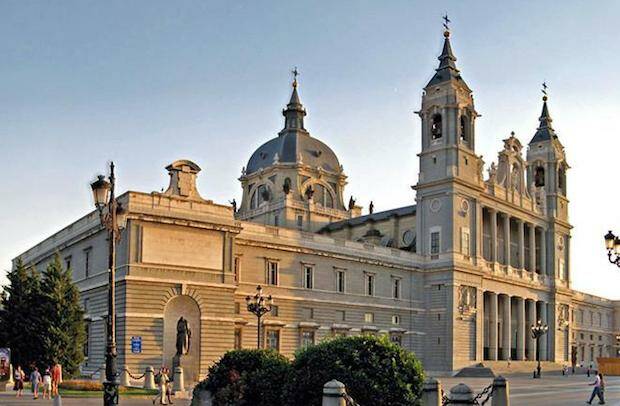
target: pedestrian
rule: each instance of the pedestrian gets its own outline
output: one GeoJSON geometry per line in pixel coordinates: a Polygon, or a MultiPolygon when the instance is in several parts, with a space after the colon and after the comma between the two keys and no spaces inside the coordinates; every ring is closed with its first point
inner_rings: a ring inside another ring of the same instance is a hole
{"type": "Polygon", "coordinates": [[[604,386],[603,375],[600,373],[596,375],[596,380],[592,383],[588,385],[593,386],[594,386],[592,393],[590,397],[589,401],[587,401],[588,404],[592,404],[592,401],[596,395],[599,399],[599,404],[605,404],[604,397],[604,386]]]}
{"type": "Polygon", "coordinates": [[[167,402],[170,404],[174,404],[171,399],[172,391],[171,385],[170,381],[171,381],[170,377],[172,376],[169,369],[167,367],[165,368],[166,372],[166,376],[169,378],[166,387],[166,394],[167,402]]]}
{"type": "Polygon", "coordinates": [[[38,399],[39,393],[39,386],[42,382],[42,378],[40,373],[37,367],[35,366],[32,371],[29,378],[30,381],[33,394],[33,399],[38,399]]]}
{"type": "Polygon", "coordinates": [[[62,368],[60,364],[56,362],[51,371],[52,386],[51,397],[55,397],[59,395],[59,384],[62,383],[62,368]]]}
{"type": "Polygon", "coordinates": [[[163,405],[167,404],[166,399],[166,394],[168,379],[166,372],[166,367],[162,366],[159,371],[155,378],[157,384],[159,388],[159,391],[155,398],[152,401],[154,406],[156,402],[159,398],[159,404],[163,405]]]}
{"type": "Polygon", "coordinates": [[[50,369],[49,367],[45,369],[42,379],[43,399],[51,399],[51,388],[52,382],[50,369]]]}
{"type": "Polygon", "coordinates": [[[16,397],[20,397],[24,394],[23,393],[25,374],[20,365],[17,365],[17,367],[14,373],[15,384],[15,388],[17,392],[16,397]]]}

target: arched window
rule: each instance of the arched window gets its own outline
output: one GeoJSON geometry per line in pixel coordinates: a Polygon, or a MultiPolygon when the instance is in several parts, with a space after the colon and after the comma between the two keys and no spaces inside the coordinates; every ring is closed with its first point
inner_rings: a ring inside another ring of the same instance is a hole
{"type": "Polygon", "coordinates": [[[250,203],[250,209],[255,209],[259,207],[269,201],[271,197],[271,192],[268,186],[264,185],[259,185],[254,191],[251,196],[250,203]]]}
{"type": "Polygon", "coordinates": [[[558,188],[560,192],[562,195],[566,195],[566,169],[564,166],[560,166],[558,173],[558,188]]]}
{"type": "Polygon", "coordinates": [[[432,118],[431,130],[432,140],[436,140],[441,139],[442,135],[442,116],[439,114],[435,114],[432,118]]]}
{"type": "Polygon", "coordinates": [[[333,197],[328,189],[324,186],[320,184],[313,184],[314,193],[313,198],[315,203],[319,204],[325,207],[334,208],[333,197]]]}
{"type": "Polygon", "coordinates": [[[536,187],[543,187],[545,184],[545,171],[543,167],[539,166],[535,168],[534,181],[536,187]]]}
{"type": "Polygon", "coordinates": [[[468,144],[469,144],[470,141],[469,126],[468,127],[469,122],[467,116],[463,115],[460,118],[460,138],[463,143],[468,144]]]}

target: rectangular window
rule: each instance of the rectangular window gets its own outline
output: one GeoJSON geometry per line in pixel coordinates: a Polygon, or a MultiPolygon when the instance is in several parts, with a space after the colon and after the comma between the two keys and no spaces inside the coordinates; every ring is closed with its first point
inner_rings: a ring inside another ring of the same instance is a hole
{"type": "Polygon", "coordinates": [[[240,304],[239,302],[235,302],[235,314],[240,314],[240,304]]]}
{"type": "Polygon", "coordinates": [[[65,264],[65,269],[71,269],[71,264],[72,256],[70,255],[64,258],[65,264]]]}
{"type": "Polygon", "coordinates": [[[266,347],[269,349],[273,349],[277,351],[279,351],[280,338],[280,332],[277,330],[268,330],[267,333],[267,343],[266,347]]]}
{"type": "Polygon", "coordinates": [[[433,231],[435,232],[431,232],[430,241],[430,249],[431,259],[437,259],[439,258],[440,248],[440,232],[438,231],[433,231]]]}
{"type": "Polygon", "coordinates": [[[364,322],[367,323],[374,323],[374,313],[365,313],[364,318],[364,322]]]}
{"type": "Polygon", "coordinates": [[[297,226],[300,231],[303,227],[303,217],[302,215],[298,215],[297,218],[297,226]]]}
{"type": "Polygon", "coordinates": [[[84,252],[84,270],[85,278],[88,278],[90,274],[91,270],[91,254],[92,248],[88,247],[90,248],[85,249],[84,252]]]}
{"type": "Polygon", "coordinates": [[[238,350],[242,349],[242,329],[240,328],[236,328],[234,332],[234,347],[237,351],[238,350]]]}
{"type": "Polygon", "coordinates": [[[344,271],[338,270],[340,271],[336,271],[336,288],[337,292],[341,293],[345,293],[345,286],[346,280],[345,271],[344,271]]]}
{"type": "Polygon", "coordinates": [[[402,335],[400,334],[391,334],[390,337],[390,341],[395,344],[399,346],[402,346],[402,335]]]}
{"type": "Polygon", "coordinates": [[[461,250],[462,254],[469,257],[470,255],[470,234],[469,229],[465,228],[462,228],[461,235],[461,250]]]}
{"type": "Polygon", "coordinates": [[[392,324],[397,325],[401,324],[400,323],[400,316],[398,315],[393,315],[392,318],[392,324]]]}
{"type": "Polygon", "coordinates": [[[275,261],[268,261],[267,264],[267,284],[272,285],[278,285],[279,277],[279,263],[275,261]]]}
{"type": "Polygon", "coordinates": [[[271,314],[274,317],[279,317],[279,306],[275,305],[272,305],[271,314]]]}
{"type": "Polygon", "coordinates": [[[401,282],[400,278],[393,278],[392,283],[392,294],[394,299],[400,299],[400,294],[401,282]]]}
{"type": "Polygon", "coordinates": [[[303,287],[307,289],[313,289],[314,269],[314,267],[310,265],[304,265],[303,268],[303,287]]]}
{"type": "Polygon", "coordinates": [[[336,321],[346,321],[346,315],[345,311],[341,310],[337,310],[336,313],[336,318],[335,316],[336,321]]]}
{"type": "Polygon", "coordinates": [[[237,283],[240,281],[240,271],[241,261],[241,257],[237,256],[235,256],[234,261],[233,271],[234,275],[234,282],[237,283]]]}
{"type": "Polygon", "coordinates": [[[375,276],[371,274],[366,274],[366,295],[371,296],[375,295],[374,294],[374,287],[375,289],[374,283],[375,279],[374,281],[375,276]]]}
{"type": "Polygon", "coordinates": [[[274,226],[278,227],[279,225],[279,217],[280,216],[276,215],[274,217],[274,226]]]}
{"type": "Polygon", "coordinates": [[[90,324],[91,324],[90,320],[86,320],[84,324],[85,328],[85,338],[83,346],[83,354],[85,358],[88,358],[89,354],[90,331],[90,324]]]}
{"type": "Polygon", "coordinates": [[[304,330],[301,334],[301,348],[306,348],[310,346],[315,344],[315,332],[313,331],[304,330]]]}

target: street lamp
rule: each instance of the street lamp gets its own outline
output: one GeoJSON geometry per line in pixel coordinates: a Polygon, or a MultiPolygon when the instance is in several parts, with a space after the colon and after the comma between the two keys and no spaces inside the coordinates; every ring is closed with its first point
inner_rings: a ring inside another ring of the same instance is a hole
{"type": "Polygon", "coordinates": [[[272,310],[273,304],[273,299],[271,295],[265,298],[262,292],[262,288],[259,284],[256,289],[257,293],[252,297],[246,295],[246,302],[248,311],[252,313],[257,316],[258,321],[257,326],[257,348],[261,349],[261,318],[272,310]]]}
{"type": "Polygon", "coordinates": [[[610,263],[615,264],[620,268],[620,237],[615,236],[611,230],[604,236],[605,242],[605,248],[607,249],[607,253],[610,263]]]}
{"type": "Polygon", "coordinates": [[[105,362],[105,369],[106,379],[103,384],[104,388],[103,394],[104,406],[116,406],[118,402],[118,389],[119,385],[116,364],[117,352],[116,348],[115,325],[115,270],[116,244],[120,239],[121,227],[119,223],[121,208],[114,195],[115,186],[114,165],[111,161],[110,166],[110,174],[107,181],[104,175],[99,175],[96,181],[91,183],[95,206],[99,213],[101,223],[108,232],[108,301],[107,334],[105,362]]]}
{"type": "Polygon", "coordinates": [[[537,353],[536,355],[537,359],[537,371],[536,378],[540,378],[541,376],[540,350],[539,340],[543,335],[547,333],[548,329],[548,325],[545,324],[543,325],[541,320],[538,320],[536,324],[531,326],[531,330],[532,336],[536,341],[537,353]]]}

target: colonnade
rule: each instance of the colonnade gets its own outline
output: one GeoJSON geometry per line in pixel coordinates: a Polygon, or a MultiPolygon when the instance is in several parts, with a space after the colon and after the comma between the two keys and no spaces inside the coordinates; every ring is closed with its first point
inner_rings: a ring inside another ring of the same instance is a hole
{"type": "Polygon", "coordinates": [[[484,244],[483,255],[486,260],[545,275],[547,274],[546,261],[546,232],[544,228],[505,213],[499,212],[495,208],[483,207],[483,222],[482,227],[485,240],[484,244]],[[512,247],[514,238],[516,247],[512,247]]]}
{"type": "MultiPolygon", "coordinates": [[[[545,324],[553,325],[548,316],[551,307],[545,302],[486,291],[483,298],[484,320],[483,326],[484,332],[484,360],[536,360],[536,340],[531,336],[530,327],[540,320],[545,324]]],[[[553,331],[540,338],[539,356],[541,360],[550,360],[548,344],[553,331]]]]}

